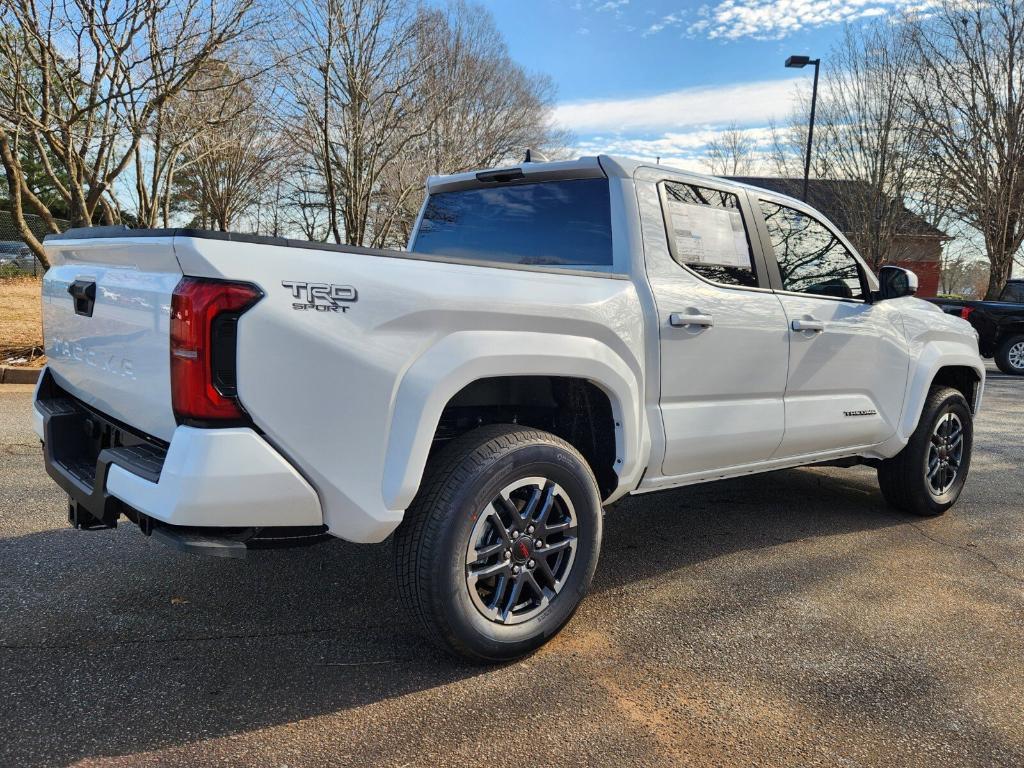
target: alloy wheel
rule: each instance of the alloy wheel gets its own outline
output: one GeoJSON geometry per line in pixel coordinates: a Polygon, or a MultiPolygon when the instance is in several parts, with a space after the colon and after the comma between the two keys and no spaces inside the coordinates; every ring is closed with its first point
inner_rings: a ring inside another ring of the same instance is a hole
{"type": "Polygon", "coordinates": [[[1020,341],[1010,347],[1007,353],[1007,360],[1013,368],[1020,370],[1024,370],[1024,341],[1020,341]]]}
{"type": "Polygon", "coordinates": [[[964,449],[963,436],[963,425],[959,417],[950,410],[940,416],[933,430],[928,451],[925,469],[926,481],[932,494],[937,497],[942,496],[952,487],[958,476],[962,462],[964,449]]]}
{"type": "Polygon", "coordinates": [[[558,484],[544,477],[527,477],[508,485],[480,512],[470,537],[466,555],[466,581],[473,604],[489,620],[502,624],[518,624],[542,612],[557,596],[565,584],[575,561],[577,540],[577,517],[569,496],[558,484]]]}

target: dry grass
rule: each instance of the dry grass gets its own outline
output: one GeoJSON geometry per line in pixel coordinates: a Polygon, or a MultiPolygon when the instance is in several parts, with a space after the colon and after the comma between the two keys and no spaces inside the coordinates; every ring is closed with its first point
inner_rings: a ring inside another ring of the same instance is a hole
{"type": "Polygon", "coordinates": [[[42,355],[43,340],[42,335],[40,294],[41,288],[41,280],[37,278],[8,278],[0,279],[0,364],[6,364],[10,359],[27,358],[26,364],[36,366],[42,365],[45,361],[42,355]]]}

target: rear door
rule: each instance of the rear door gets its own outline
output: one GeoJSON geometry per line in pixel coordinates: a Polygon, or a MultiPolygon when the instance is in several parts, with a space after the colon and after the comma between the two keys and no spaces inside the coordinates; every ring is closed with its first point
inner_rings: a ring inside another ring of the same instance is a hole
{"type": "Polygon", "coordinates": [[[892,436],[901,413],[910,357],[901,317],[893,302],[869,303],[871,284],[866,267],[837,231],[804,206],[768,197],[754,198],[777,294],[786,314],[789,336],[789,366],[785,395],[785,435],[774,458],[787,458],[876,444],[892,436]]]}
{"type": "Polygon", "coordinates": [[[51,372],[62,387],[96,410],[146,433],[167,440],[176,426],[170,391],[170,349],[169,331],[171,295],[182,276],[173,248],[173,239],[169,237],[123,237],[100,239],[47,239],[46,247],[52,266],[44,275],[42,303],[45,346],[51,372]]]}
{"type": "Polygon", "coordinates": [[[660,403],[666,442],[663,470],[665,476],[695,475],[767,460],[782,440],[784,424],[783,393],[785,388],[789,341],[782,304],[770,289],[758,239],[752,226],[745,195],[710,180],[663,179],[657,186],[661,210],[643,209],[647,271],[659,314],[661,363],[660,403]]]}

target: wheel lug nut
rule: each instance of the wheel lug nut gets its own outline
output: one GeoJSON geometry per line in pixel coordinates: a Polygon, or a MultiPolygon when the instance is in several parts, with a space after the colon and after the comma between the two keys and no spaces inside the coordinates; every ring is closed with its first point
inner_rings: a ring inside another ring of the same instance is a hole
{"type": "Polygon", "coordinates": [[[527,532],[528,533],[532,535],[535,529],[532,525],[528,527],[527,532]]]}
{"type": "Polygon", "coordinates": [[[517,565],[513,567],[513,573],[518,574],[521,570],[520,566],[517,565]]]}
{"type": "Polygon", "coordinates": [[[535,561],[533,560],[529,560],[527,564],[527,567],[531,569],[535,567],[535,561]]]}
{"type": "Polygon", "coordinates": [[[510,559],[511,557],[511,551],[509,550],[505,550],[504,555],[504,559],[510,559]]]}

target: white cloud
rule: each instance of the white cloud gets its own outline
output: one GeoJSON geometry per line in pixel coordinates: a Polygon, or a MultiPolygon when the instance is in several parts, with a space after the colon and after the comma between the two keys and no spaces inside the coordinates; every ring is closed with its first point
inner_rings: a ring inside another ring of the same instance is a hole
{"type": "MultiPolygon", "coordinates": [[[[704,127],[685,132],[666,132],[659,136],[642,138],[615,136],[595,136],[576,142],[573,148],[575,154],[583,156],[589,155],[608,154],[652,161],[657,158],[664,165],[693,171],[708,172],[708,167],[705,160],[708,143],[725,129],[704,127]]],[[[741,130],[743,134],[755,142],[752,157],[756,173],[770,172],[769,153],[771,134],[769,127],[755,127],[741,130]]]]}
{"type": "Polygon", "coordinates": [[[773,117],[784,118],[792,112],[795,96],[793,79],[783,79],[719,86],[691,88],[639,98],[599,100],[562,104],[555,108],[555,121],[562,127],[581,135],[607,134],[658,134],[688,127],[722,125],[734,122],[741,125],[764,125],[773,117]]]}
{"type": "Polygon", "coordinates": [[[595,10],[599,12],[618,11],[629,4],[630,0],[607,0],[595,6],[595,10]]]}
{"type": "Polygon", "coordinates": [[[683,23],[686,13],[682,11],[675,13],[671,13],[663,16],[646,28],[642,34],[644,38],[658,33],[667,28],[678,27],[683,23]]]}
{"type": "Polygon", "coordinates": [[[848,22],[901,10],[908,10],[921,0],[723,0],[719,3],[701,8],[701,18],[686,29],[690,34],[731,40],[746,37],[758,39],[779,39],[798,30],[848,22]]]}

